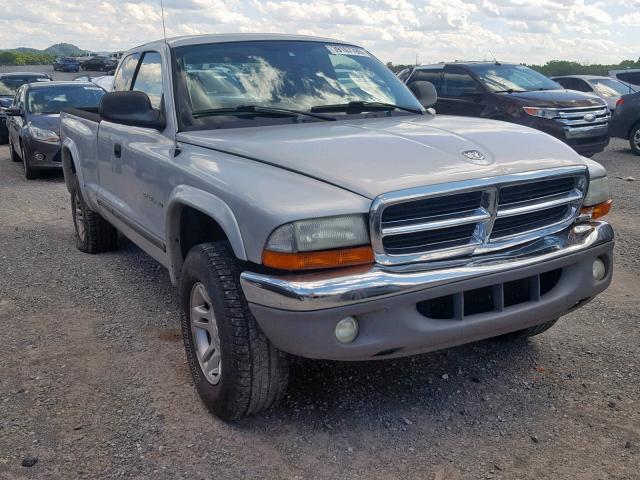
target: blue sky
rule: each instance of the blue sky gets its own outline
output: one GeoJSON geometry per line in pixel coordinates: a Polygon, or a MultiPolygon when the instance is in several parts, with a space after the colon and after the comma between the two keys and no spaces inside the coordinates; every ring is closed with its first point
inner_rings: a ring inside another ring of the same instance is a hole
{"type": "MultiPolygon", "coordinates": [[[[588,63],[612,63],[640,57],[640,0],[589,1],[583,0],[363,0],[350,1],[311,0],[164,0],[168,36],[204,33],[239,32],[265,32],[296,33],[327,36],[350,41],[364,46],[385,62],[414,63],[417,54],[420,63],[459,59],[484,59],[494,55],[502,61],[538,63],[553,59],[577,60],[588,63]]],[[[102,51],[128,48],[162,36],[159,1],[85,0],[3,0],[3,12],[0,18],[0,48],[23,46],[42,48],[58,42],[74,43],[82,48],[102,51]]]]}

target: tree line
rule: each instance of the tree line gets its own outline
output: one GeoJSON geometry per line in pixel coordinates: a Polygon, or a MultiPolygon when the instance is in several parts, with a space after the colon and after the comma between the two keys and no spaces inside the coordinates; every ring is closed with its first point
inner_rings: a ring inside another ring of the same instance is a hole
{"type": "Polygon", "coordinates": [[[0,65],[37,65],[52,64],[56,57],[57,56],[45,53],[24,52],[6,51],[0,51],[0,65]]]}

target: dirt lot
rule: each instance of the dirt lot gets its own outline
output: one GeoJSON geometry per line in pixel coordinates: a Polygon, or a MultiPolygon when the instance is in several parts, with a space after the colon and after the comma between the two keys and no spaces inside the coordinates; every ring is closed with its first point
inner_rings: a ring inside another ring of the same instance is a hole
{"type": "Polygon", "coordinates": [[[294,367],[288,397],[278,409],[231,425],[216,420],[203,408],[192,386],[180,337],[175,291],[165,270],[123,238],[120,250],[94,257],[75,250],[68,198],[61,174],[26,182],[19,164],[10,162],[6,146],[0,150],[0,479],[34,478],[281,479],[457,479],[468,478],[551,479],[640,479],[640,326],[640,158],[632,155],[624,141],[614,141],[608,150],[595,158],[608,166],[616,207],[610,218],[617,230],[616,274],[612,287],[585,308],[563,318],[555,328],[527,343],[484,342],[403,360],[362,363],[301,362],[294,367]]]}

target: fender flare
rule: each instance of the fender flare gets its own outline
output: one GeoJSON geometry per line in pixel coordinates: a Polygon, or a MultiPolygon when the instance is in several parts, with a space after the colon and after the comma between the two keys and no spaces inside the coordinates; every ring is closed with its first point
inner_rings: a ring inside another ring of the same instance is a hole
{"type": "Polygon", "coordinates": [[[75,168],[75,173],[81,186],[84,185],[83,173],[79,163],[80,162],[79,153],[77,146],[69,137],[64,137],[61,147],[61,155],[63,172],[66,186],[68,191],[71,192],[71,183],[74,173],[72,163],[75,168]]]}
{"type": "Polygon", "coordinates": [[[236,257],[241,260],[247,260],[244,244],[239,226],[233,211],[224,201],[214,194],[186,185],[181,185],[174,188],[167,202],[166,217],[166,245],[168,262],[170,266],[169,271],[172,282],[177,283],[183,263],[179,232],[180,228],[180,215],[183,207],[190,207],[201,212],[217,222],[226,235],[236,257]]]}

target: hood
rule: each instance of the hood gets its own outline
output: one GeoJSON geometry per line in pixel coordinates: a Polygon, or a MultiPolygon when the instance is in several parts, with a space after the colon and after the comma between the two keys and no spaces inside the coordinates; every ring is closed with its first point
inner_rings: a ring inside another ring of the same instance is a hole
{"type": "Polygon", "coordinates": [[[550,90],[522,92],[516,92],[509,94],[498,94],[501,95],[506,95],[511,99],[516,99],[524,105],[535,106],[543,108],[569,108],[578,107],[603,106],[603,100],[595,95],[569,90],[560,89],[562,90],[550,90]]]}
{"type": "Polygon", "coordinates": [[[504,122],[461,117],[425,115],[352,120],[190,132],[180,132],[177,137],[178,141],[213,149],[271,164],[331,183],[369,198],[391,191],[446,182],[566,166],[584,164],[580,156],[559,140],[536,130],[504,122]],[[470,160],[462,153],[474,150],[481,152],[486,157],[482,160],[470,160]]]}
{"type": "Polygon", "coordinates": [[[59,135],[60,123],[60,114],[31,114],[28,119],[30,124],[37,127],[50,130],[54,132],[59,135]]]}

